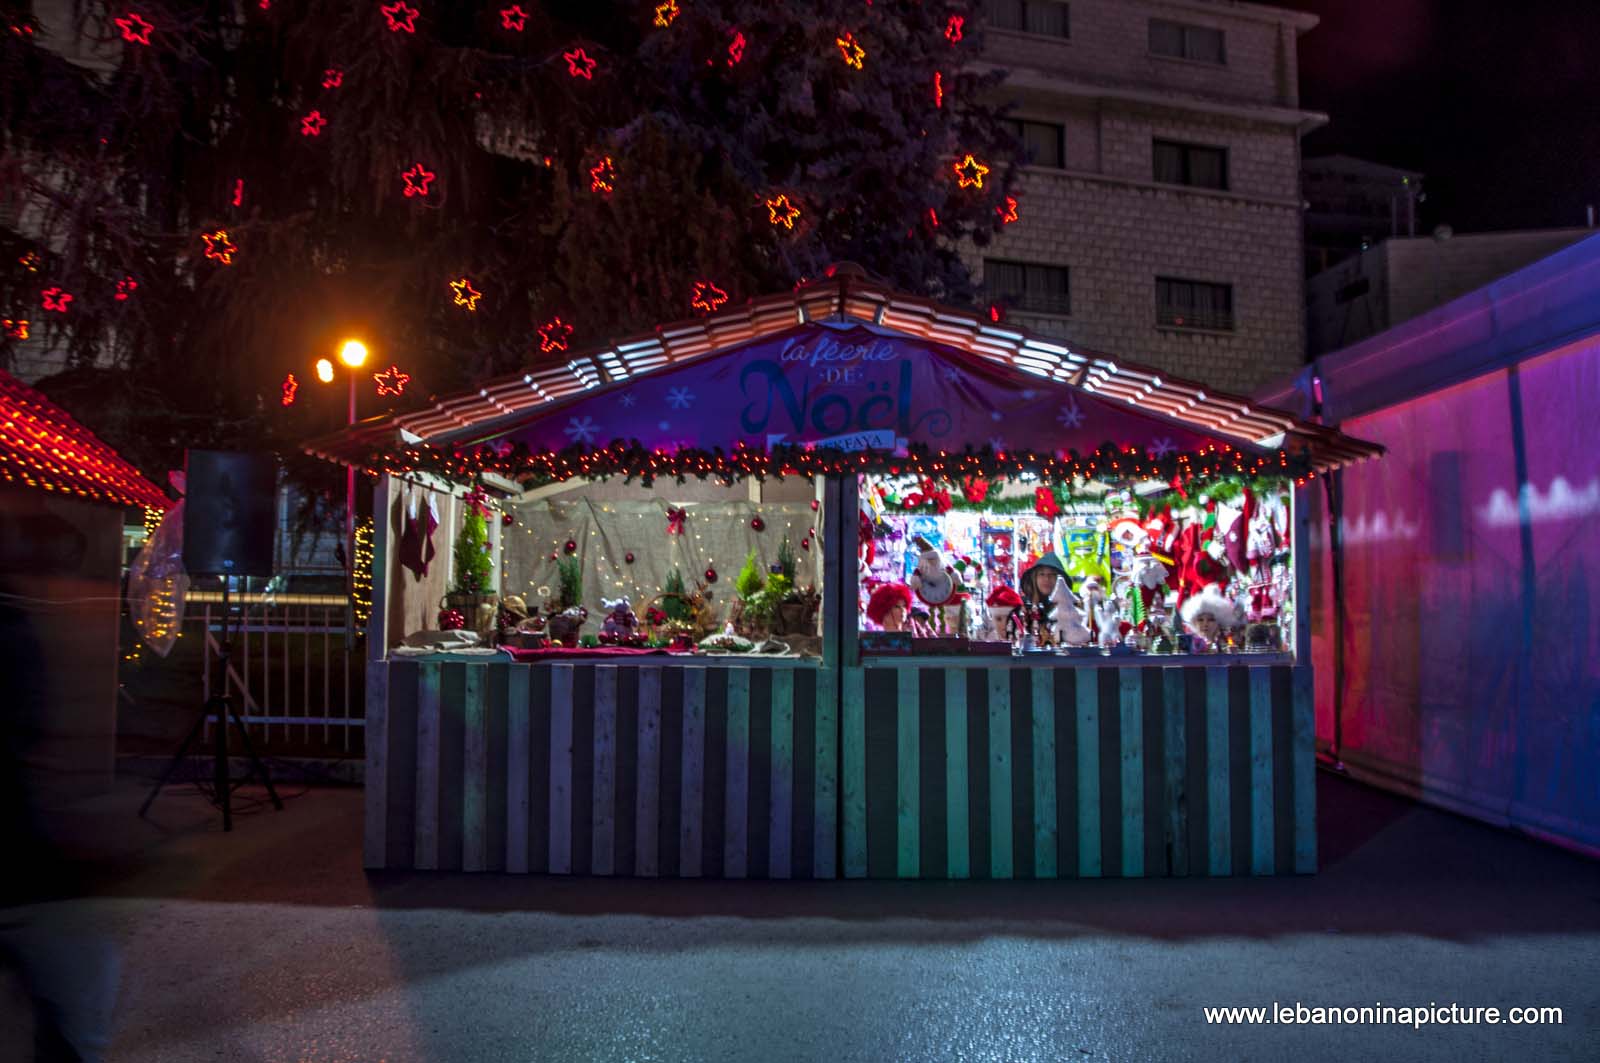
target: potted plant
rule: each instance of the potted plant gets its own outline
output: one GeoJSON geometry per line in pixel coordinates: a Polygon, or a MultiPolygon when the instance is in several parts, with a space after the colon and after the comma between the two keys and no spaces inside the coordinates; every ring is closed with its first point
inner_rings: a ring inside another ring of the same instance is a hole
{"type": "Polygon", "coordinates": [[[587,612],[581,603],[582,597],[582,575],[581,564],[576,556],[568,555],[558,560],[558,598],[556,604],[546,607],[550,614],[547,620],[547,631],[552,641],[571,647],[579,644],[579,632],[587,618],[587,612]]]}
{"type": "Polygon", "coordinates": [[[444,598],[447,609],[460,611],[472,629],[484,633],[493,628],[496,617],[497,594],[492,589],[492,558],[489,552],[488,527],[483,510],[470,502],[453,548],[454,585],[444,598]]]}
{"type": "Polygon", "coordinates": [[[735,589],[738,599],[737,615],[734,619],[736,631],[747,638],[758,641],[766,638],[770,631],[773,618],[776,612],[777,601],[769,589],[758,564],[756,551],[751,550],[735,580],[735,589]]]}

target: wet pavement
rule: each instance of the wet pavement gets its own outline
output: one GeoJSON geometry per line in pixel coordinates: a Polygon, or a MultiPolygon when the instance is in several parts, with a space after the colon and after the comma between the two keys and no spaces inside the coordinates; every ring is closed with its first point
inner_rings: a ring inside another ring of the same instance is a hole
{"type": "MultiPolygon", "coordinates": [[[[284,810],[243,816],[227,836],[198,796],[163,795],[147,824],[132,816],[140,791],[128,782],[94,808],[116,860],[99,868],[93,896],[58,910],[76,925],[101,927],[120,946],[121,978],[111,1059],[120,1063],[565,1060],[996,1060],[1596,1060],[1600,1041],[1600,863],[1323,775],[1318,780],[1323,872],[1309,878],[981,883],[746,883],[607,880],[361,871],[359,789],[310,789],[284,810]],[[1208,1025],[1202,1007],[1293,1005],[1557,1006],[1561,1025],[1208,1025]]],[[[28,1023],[13,981],[0,1012],[0,1059],[25,1040],[28,1023]]]]}

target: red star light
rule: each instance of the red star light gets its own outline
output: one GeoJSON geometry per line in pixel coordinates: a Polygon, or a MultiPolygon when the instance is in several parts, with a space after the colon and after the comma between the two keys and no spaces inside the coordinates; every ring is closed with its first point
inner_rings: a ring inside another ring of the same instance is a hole
{"type": "Polygon", "coordinates": [[[588,80],[592,80],[593,72],[597,64],[596,60],[588,56],[583,48],[579,48],[571,52],[563,53],[563,57],[569,67],[569,74],[573,77],[581,77],[588,80]]]}
{"type": "Polygon", "coordinates": [[[342,69],[336,68],[328,68],[324,72],[321,84],[324,89],[333,89],[342,86],[343,77],[344,75],[342,69]]]}
{"type": "Polygon", "coordinates": [[[707,313],[713,312],[728,301],[728,293],[717,287],[713,281],[697,281],[693,288],[691,300],[691,308],[707,313]]]}
{"type": "Polygon", "coordinates": [[[380,7],[380,11],[384,15],[389,29],[393,32],[415,33],[415,21],[420,15],[419,10],[411,7],[402,0],[396,0],[395,3],[380,7]]]}
{"type": "Polygon", "coordinates": [[[939,219],[936,210],[930,207],[928,213],[931,227],[935,229],[939,227],[939,219]]]}
{"type": "Polygon", "coordinates": [[[780,194],[775,198],[766,200],[766,205],[769,211],[769,220],[772,225],[782,224],[786,229],[792,230],[801,213],[800,208],[790,202],[787,194],[780,194]]]}
{"type": "Polygon", "coordinates": [[[244,189],[244,183],[243,179],[236,179],[234,191],[232,199],[232,205],[237,207],[242,205],[242,201],[244,189]]]}
{"type": "Polygon", "coordinates": [[[1009,224],[1018,220],[1017,201],[1015,197],[1007,196],[1003,205],[995,208],[1000,217],[1003,224],[1009,224]]]}
{"type": "Polygon", "coordinates": [[[454,305],[464,306],[470,311],[475,311],[477,302],[482,294],[473,288],[468,278],[463,277],[459,280],[450,282],[449,287],[454,291],[454,305]]]}
{"type": "Polygon", "coordinates": [[[727,65],[731,67],[741,62],[747,42],[745,37],[741,31],[736,30],[733,38],[728,47],[728,54],[727,65]]]}
{"type": "Polygon", "coordinates": [[[138,288],[138,282],[131,276],[126,276],[121,280],[117,282],[114,298],[117,301],[127,301],[132,293],[138,288]]]}
{"type": "Polygon", "coordinates": [[[426,196],[429,191],[429,185],[436,175],[432,172],[426,170],[420,162],[411,169],[402,174],[405,186],[404,195],[408,198],[415,196],[426,196]]]}
{"type": "Polygon", "coordinates": [[[290,372],[283,381],[281,387],[281,405],[286,407],[294,404],[299,383],[294,373],[290,372]]]}
{"type": "Polygon", "coordinates": [[[411,376],[400,371],[397,366],[391,366],[388,370],[374,374],[374,379],[377,384],[377,393],[381,396],[399,396],[403,394],[405,387],[411,380],[411,376]]]}
{"type": "Polygon", "coordinates": [[[19,257],[18,261],[27,271],[36,273],[41,263],[41,257],[37,252],[29,251],[19,257]]]}
{"type": "Polygon", "coordinates": [[[959,15],[951,15],[948,20],[944,35],[953,45],[963,39],[964,17],[959,15]]]}
{"type": "Polygon", "coordinates": [[[961,162],[955,164],[953,168],[958,178],[958,187],[963,188],[972,187],[983,188],[983,177],[990,172],[990,168],[975,159],[973,155],[968,153],[961,162]]]}
{"type": "Polygon", "coordinates": [[[113,20],[120,31],[123,41],[149,46],[150,42],[150,35],[153,29],[153,25],[137,13],[129,12],[126,16],[120,17],[113,20]]]}
{"type": "Polygon", "coordinates": [[[319,110],[313,110],[301,119],[301,132],[303,136],[315,137],[320,135],[321,131],[327,124],[327,120],[321,115],[319,110]]]}
{"type": "Polygon", "coordinates": [[[230,265],[237,248],[230,240],[228,232],[222,228],[211,233],[203,234],[203,239],[206,243],[205,258],[218,261],[225,265],[230,265]]]}
{"type": "Polygon", "coordinates": [[[573,331],[573,326],[562,321],[560,317],[556,316],[549,322],[541,326],[538,330],[540,338],[540,351],[546,353],[559,350],[563,351],[567,350],[570,336],[573,331]]]}
{"type": "Polygon", "coordinates": [[[28,319],[3,319],[3,326],[6,337],[17,340],[27,340],[29,336],[29,329],[30,323],[28,319]]]}
{"type": "Polygon", "coordinates": [[[68,304],[73,300],[74,296],[57,285],[44,290],[41,294],[42,302],[42,309],[65,314],[68,310],[68,304]]]}
{"type": "Polygon", "coordinates": [[[502,28],[523,33],[529,15],[520,5],[514,5],[501,10],[502,28]]]}
{"type": "Polygon", "coordinates": [[[611,193],[614,188],[615,173],[610,156],[604,158],[595,166],[590,169],[591,185],[591,191],[607,194],[611,193]]]}
{"type": "Polygon", "coordinates": [[[669,27],[679,14],[679,8],[676,0],[666,0],[654,8],[654,19],[653,23],[656,27],[663,28],[669,27]]]}
{"type": "Polygon", "coordinates": [[[846,64],[858,70],[862,69],[866,53],[856,40],[851,32],[847,31],[840,37],[836,38],[836,43],[846,64]]]}
{"type": "Polygon", "coordinates": [[[934,92],[936,108],[942,108],[944,96],[944,91],[942,83],[942,73],[936,71],[934,78],[934,92]]]}
{"type": "Polygon", "coordinates": [[[991,304],[989,308],[989,314],[992,322],[997,323],[1002,322],[1003,314],[1001,307],[997,304],[991,304]]]}

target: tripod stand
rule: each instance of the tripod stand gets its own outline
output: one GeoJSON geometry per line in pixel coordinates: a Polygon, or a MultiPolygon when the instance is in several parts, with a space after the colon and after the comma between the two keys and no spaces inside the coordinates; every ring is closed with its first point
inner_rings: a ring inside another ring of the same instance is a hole
{"type": "Polygon", "coordinates": [[[231,650],[230,578],[226,574],[223,578],[222,612],[223,626],[219,657],[221,668],[220,693],[213,694],[204,702],[197,717],[164,772],[140,807],[139,814],[143,818],[161,790],[167,785],[210,718],[216,718],[213,746],[213,785],[222,812],[224,832],[232,830],[232,811],[228,729],[230,721],[238,727],[243,747],[251,765],[251,772],[246,779],[258,774],[276,811],[282,811],[283,805],[265,767],[253,749],[244,721],[235,710],[232,697],[227,693],[228,673],[231,650]]]}

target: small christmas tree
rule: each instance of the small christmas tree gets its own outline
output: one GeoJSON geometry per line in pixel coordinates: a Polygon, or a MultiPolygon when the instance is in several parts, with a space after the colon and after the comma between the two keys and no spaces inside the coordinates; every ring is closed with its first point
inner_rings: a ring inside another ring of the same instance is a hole
{"type": "Polygon", "coordinates": [[[561,558],[558,562],[559,603],[562,609],[569,609],[581,604],[582,596],[582,577],[581,564],[576,556],[568,556],[561,558]]]}
{"type": "Polygon", "coordinates": [[[664,585],[661,609],[671,622],[688,622],[692,617],[692,610],[687,594],[683,576],[679,569],[675,568],[667,575],[664,585]]]}
{"type": "Polygon", "coordinates": [[[491,592],[492,559],[489,553],[487,521],[476,509],[469,509],[454,543],[453,556],[455,579],[454,593],[481,595],[491,592]]]}

